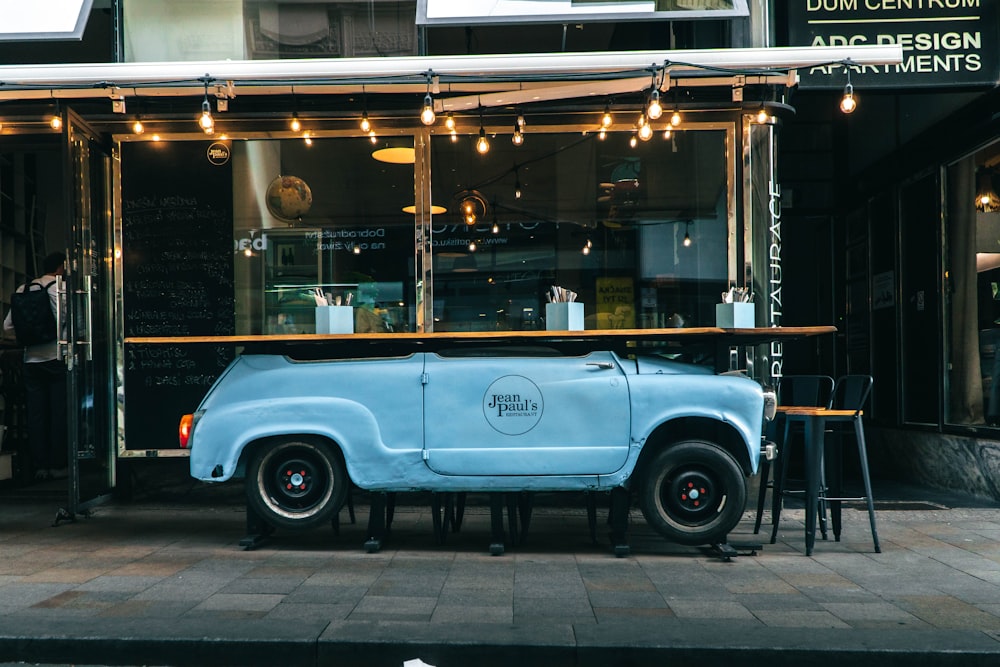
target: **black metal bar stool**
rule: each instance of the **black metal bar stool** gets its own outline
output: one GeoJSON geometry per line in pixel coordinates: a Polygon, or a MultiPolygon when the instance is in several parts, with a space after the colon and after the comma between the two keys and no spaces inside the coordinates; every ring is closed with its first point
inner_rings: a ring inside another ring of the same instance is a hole
{"type": "MultiPolygon", "coordinates": [[[[833,393],[834,381],[832,377],[825,375],[789,375],[781,378],[777,386],[778,406],[800,406],[823,407],[829,406],[833,393]]],[[[787,465],[788,459],[783,457],[785,450],[790,448],[790,433],[786,429],[787,424],[783,413],[779,413],[767,426],[767,439],[778,443],[778,457],[774,465],[779,466],[774,473],[774,480],[770,480],[772,464],[770,460],[764,459],[761,464],[760,477],[756,514],[753,533],[759,533],[768,488],[772,488],[772,521],[780,504],[781,494],[774,490],[780,474],[780,466],[787,465]]],[[[820,527],[825,538],[826,533],[824,515],[820,516],[820,527]]]]}
{"type": "MultiPolygon", "coordinates": [[[[839,542],[841,530],[841,502],[866,500],[875,553],[881,552],[877,531],[862,420],[864,404],[870,393],[873,382],[872,376],[848,375],[838,379],[834,387],[830,407],[779,406],[779,411],[784,414],[786,422],[785,430],[787,434],[792,423],[802,423],[805,433],[805,531],[806,555],[811,555],[814,546],[817,513],[829,503],[835,539],[839,542]],[[841,481],[840,446],[832,449],[832,487],[827,487],[825,459],[826,455],[825,444],[827,430],[835,431],[850,426],[855,434],[865,495],[860,497],[844,497],[840,495],[841,481]],[[835,492],[831,496],[828,490],[835,492]]],[[[787,457],[782,465],[775,487],[776,503],[773,518],[771,542],[775,543],[780,517],[781,499],[787,475],[787,457]]]]}

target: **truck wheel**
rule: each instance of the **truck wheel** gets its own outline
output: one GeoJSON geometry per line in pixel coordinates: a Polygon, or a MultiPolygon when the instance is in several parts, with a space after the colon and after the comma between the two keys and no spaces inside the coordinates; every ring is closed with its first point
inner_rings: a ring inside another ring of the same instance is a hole
{"type": "Polygon", "coordinates": [[[250,458],[246,483],[248,504],[268,523],[276,527],[290,529],[312,528],[327,523],[343,504],[347,493],[347,477],[342,460],[326,441],[288,440],[257,449],[250,458]]]}
{"type": "Polygon", "coordinates": [[[740,520],[745,506],[747,490],[743,474],[738,464],[728,452],[711,443],[699,441],[685,441],[670,446],[657,454],[646,470],[639,492],[640,506],[647,523],[667,539],[685,545],[713,544],[723,541],[740,520]]]}

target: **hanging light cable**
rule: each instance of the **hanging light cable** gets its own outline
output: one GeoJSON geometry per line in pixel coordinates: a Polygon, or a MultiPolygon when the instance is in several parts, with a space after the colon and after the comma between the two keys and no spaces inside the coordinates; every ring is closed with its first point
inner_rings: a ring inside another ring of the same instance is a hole
{"type": "Polygon", "coordinates": [[[427,88],[420,116],[421,123],[427,126],[433,125],[436,119],[431,92],[433,74],[430,70],[427,74],[427,88]]]}
{"type": "Polygon", "coordinates": [[[479,135],[476,144],[476,149],[479,154],[484,155],[489,152],[490,148],[489,142],[487,138],[483,123],[483,117],[482,106],[479,107],[480,122],[479,135]]]}
{"type": "Polygon", "coordinates": [[[646,115],[649,119],[654,120],[659,119],[662,115],[663,111],[662,106],[660,103],[660,94],[657,83],[656,70],[654,69],[652,73],[652,79],[649,103],[646,110],[646,115]]]}
{"type": "Polygon", "coordinates": [[[204,86],[205,90],[201,114],[198,121],[200,127],[206,134],[210,134],[214,132],[214,119],[211,113],[211,106],[208,94],[208,80],[207,77],[204,81],[204,86]]]}
{"type": "MultiPolygon", "coordinates": [[[[62,118],[62,114],[59,99],[55,98],[56,105],[54,115],[50,119],[49,123],[51,128],[55,130],[61,130],[63,123],[62,118]]],[[[53,97],[54,99],[54,93],[52,93],[53,97]]]]}
{"type": "Polygon", "coordinates": [[[675,127],[679,126],[681,122],[681,116],[679,112],[679,105],[677,99],[677,89],[675,86],[674,91],[674,109],[670,119],[670,124],[675,127]]]}
{"type": "Polygon", "coordinates": [[[363,111],[360,123],[360,128],[362,132],[369,133],[372,131],[372,127],[368,117],[367,108],[367,100],[364,85],[362,86],[363,92],[363,111]]]}
{"type": "Polygon", "coordinates": [[[613,118],[610,109],[610,102],[605,107],[604,111],[601,117],[601,122],[600,122],[602,129],[610,128],[613,123],[613,118]]]}

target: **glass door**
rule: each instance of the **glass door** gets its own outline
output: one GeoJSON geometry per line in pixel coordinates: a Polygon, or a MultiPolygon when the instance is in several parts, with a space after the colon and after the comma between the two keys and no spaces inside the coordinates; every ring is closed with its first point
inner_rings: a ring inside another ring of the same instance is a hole
{"type": "Polygon", "coordinates": [[[67,250],[65,279],[61,286],[66,315],[65,339],[60,343],[67,370],[67,386],[69,466],[69,515],[74,515],[108,496],[114,485],[114,427],[113,398],[117,384],[113,376],[111,275],[112,259],[111,171],[112,163],[110,152],[99,140],[99,135],[68,109],[65,115],[65,143],[67,250]]]}

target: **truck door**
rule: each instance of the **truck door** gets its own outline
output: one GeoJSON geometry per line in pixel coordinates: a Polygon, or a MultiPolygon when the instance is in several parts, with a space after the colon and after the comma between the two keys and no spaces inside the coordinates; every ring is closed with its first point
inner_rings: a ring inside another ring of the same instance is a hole
{"type": "Polygon", "coordinates": [[[594,475],[614,472],[623,465],[628,455],[630,414],[628,386],[622,370],[611,352],[597,352],[582,356],[458,356],[426,355],[424,399],[425,458],[429,468],[444,475],[594,475]]]}

